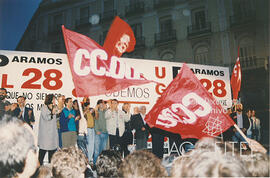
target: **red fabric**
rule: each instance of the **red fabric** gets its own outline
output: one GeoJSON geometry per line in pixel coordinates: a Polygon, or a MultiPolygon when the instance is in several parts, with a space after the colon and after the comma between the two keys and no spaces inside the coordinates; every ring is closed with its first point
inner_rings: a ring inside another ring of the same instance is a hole
{"type": "Polygon", "coordinates": [[[146,121],[150,127],[155,127],[171,132],[180,134],[182,138],[192,138],[213,137],[219,135],[226,130],[231,127],[234,123],[229,116],[222,111],[223,109],[221,105],[217,103],[215,99],[208,92],[189,68],[185,63],[177,76],[169,85],[158,100],[151,110],[146,116],[146,121]]]}
{"type": "Polygon", "coordinates": [[[238,94],[240,90],[241,86],[242,73],[241,70],[240,62],[239,57],[238,57],[235,65],[232,72],[231,79],[231,84],[233,95],[233,99],[237,99],[238,98],[238,94]]]}
{"type": "Polygon", "coordinates": [[[103,46],[106,51],[112,55],[119,57],[125,52],[129,52],[133,51],[136,43],[136,40],[133,31],[129,25],[123,20],[116,16],[111,26],[107,35],[103,46]]]}
{"type": "MultiPolygon", "coordinates": [[[[123,89],[133,85],[139,85],[152,82],[141,77],[134,78],[134,70],[125,70],[126,64],[118,58],[114,61],[118,60],[117,64],[121,63],[123,67],[122,68],[122,74],[124,70],[125,75],[117,78],[117,77],[110,75],[114,72],[109,72],[112,68],[111,62],[113,61],[110,54],[106,53],[102,47],[93,40],[85,36],[75,32],[69,30],[62,26],[63,33],[69,61],[71,71],[76,91],[76,95],[79,97],[100,95],[102,94],[115,92],[123,89]],[[98,49],[108,55],[106,60],[101,60],[101,57],[97,57],[97,61],[96,70],[101,70],[101,68],[106,70],[105,74],[101,74],[97,75],[92,69],[94,65],[89,61],[92,61],[91,55],[94,53],[92,52],[98,49]],[[89,73],[82,75],[78,75],[78,70],[80,69],[83,70],[87,68],[91,68],[89,73]],[[81,65],[75,56],[79,51],[83,51],[83,54],[81,58],[81,65]],[[128,78],[125,71],[131,71],[128,78]],[[76,64],[78,69],[76,71],[75,69],[76,64]]],[[[119,65],[114,69],[116,70],[115,75],[119,74],[119,65]]],[[[138,72],[138,76],[142,75],[138,72]]]]}

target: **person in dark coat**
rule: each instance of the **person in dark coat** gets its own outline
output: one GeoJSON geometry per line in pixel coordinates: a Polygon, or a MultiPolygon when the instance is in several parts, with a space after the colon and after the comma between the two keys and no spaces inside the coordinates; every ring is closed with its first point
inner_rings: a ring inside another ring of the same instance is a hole
{"type": "Polygon", "coordinates": [[[148,124],[144,120],[146,112],[146,108],[145,106],[141,106],[139,109],[139,113],[135,115],[132,116],[131,120],[132,124],[132,128],[136,130],[135,136],[136,140],[136,150],[147,149],[147,143],[149,132],[149,128],[148,124]]]}
{"type": "MultiPolygon", "coordinates": [[[[128,149],[128,145],[132,144],[133,142],[133,137],[131,125],[131,121],[127,121],[129,122],[125,122],[125,130],[123,135],[121,139],[123,143],[122,142],[122,147],[121,149],[124,153],[125,158],[130,152],[128,149]]],[[[124,103],[122,107],[122,112],[123,110],[126,114],[127,113],[130,107],[130,104],[128,103],[124,103]]]]}

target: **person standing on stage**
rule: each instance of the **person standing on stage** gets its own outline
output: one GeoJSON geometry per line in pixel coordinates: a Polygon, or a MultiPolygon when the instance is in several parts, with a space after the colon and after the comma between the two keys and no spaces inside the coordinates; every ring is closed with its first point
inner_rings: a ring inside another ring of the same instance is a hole
{"type": "Polygon", "coordinates": [[[260,131],[261,127],[260,123],[260,119],[256,117],[256,113],[254,109],[253,109],[251,114],[252,116],[251,115],[252,121],[252,138],[257,141],[260,141],[261,137],[261,133],[260,131]]]}
{"type": "Polygon", "coordinates": [[[59,143],[57,125],[57,117],[56,119],[57,109],[55,103],[55,96],[52,94],[48,94],[45,98],[44,106],[42,106],[40,115],[39,126],[38,140],[39,154],[39,161],[41,166],[43,164],[43,160],[46,153],[47,151],[49,154],[49,163],[50,163],[52,156],[56,151],[58,147],[59,143]]]}
{"type": "Polygon", "coordinates": [[[109,134],[109,138],[110,148],[113,149],[118,146],[120,146],[120,149],[122,143],[121,138],[125,130],[125,122],[128,122],[130,119],[130,113],[129,111],[126,113],[121,110],[118,109],[118,104],[119,104],[118,100],[114,99],[112,101],[111,99],[111,104],[110,108],[106,111],[105,116],[105,117],[107,120],[107,129],[109,134]]]}
{"type": "Polygon", "coordinates": [[[95,138],[94,153],[94,157],[93,159],[95,165],[99,155],[102,151],[106,149],[107,144],[108,140],[108,136],[107,125],[105,117],[105,113],[107,110],[107,106],[105,102],[101,99],[97,101],[97,106],[96,106],[98,113],[98,115],[95,121],[95,127],[94,125],[95,133],[95,138]]]}
{"type": "Polygon", "coordinates": [[[75,109],[74,111],[73,106],[72,98],[66,98],[65,101],[65,107],[62,111],[60,118],[60,128],[62,136],[62,147],[64,148],[72,146],[75,146],[77,141],[77,133],[76,124],[78,124],[79,116],[76,117],[75,109]]]}
{"type": "Polygon", "coordinates": [[[139,113],[135,115],[132,116],[131,120],[132,124],[132,128],[136,130],[136,146],[136,150],[147,149],[147,143],[149,132],[149,127],[145,121],[146,108],[145,106],[141,106],[139,109],[139,113]]]}
{"type": "Polygon", "coordinates": [[[0,116],[4,116],[2,115],[7,114],[11,115],[11,110],[10,112],[11,107],[11,103],[10,102],[6,100],[7,94],[7,90],[4,88],[0,88],[0,116]]]}
{"type": "Polygon", "coordinates": [[[18,118],[22,120],[22,121],[26,123],[27,123],[32,129],[35,121],[33,110],[33,109],[26,106],[25,104],[26,98],[24,96],[20,96],[17,98],[17,102],[19,106],[20,112],[18,118]]]}

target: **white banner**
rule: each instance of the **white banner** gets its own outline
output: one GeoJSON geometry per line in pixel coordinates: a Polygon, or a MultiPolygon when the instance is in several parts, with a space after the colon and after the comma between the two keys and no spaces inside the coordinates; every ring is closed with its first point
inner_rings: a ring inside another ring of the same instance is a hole
{"type": "MultiPolygon", "coordinates": [[[[46,94],[52,93],[56,95],[62,94],[68,97],[73,97],[72,92],[74,86],[66,54],[34,52],[4,51],[0,50],[0,81],[1,87],[8,89],[8,99],[11,103],[16,102],[16,98],[21,95],[25,96],[27,105],[28,106],[34,109],[35,119],[38,121],[40,108],[44,101],[46,94]]],[[[100,96],[95,96],[90,98],[92,107],[95,107],[97,100],[102,99],[106,100],[116,98],[122,103],[125,102],[130,102],[132,107],[142,105],[146,105],[148,112],[162,92],[169,84],[178,73],[183,63],[170,62],[153,60],[122,58],[122,60],[126,60],[129,65],[135,69],[143,73],[146,79],[160,82],[160,84],[152,83],[139,86],[133,86],[123,90],[109,94],[110,93],[100,96]]],[[[223,67],[202,65],[188,64],[198,78],[204,85],[207,90],[211,93],[224,108],[231,107],[231,94],[229,74],[229,68],[223,67]]],[[[35,131],[37,128],[38,122],[35,125],[35,131]]],[[[91,86],[89,86],[89,90],[91,90],[91,86]]]]}

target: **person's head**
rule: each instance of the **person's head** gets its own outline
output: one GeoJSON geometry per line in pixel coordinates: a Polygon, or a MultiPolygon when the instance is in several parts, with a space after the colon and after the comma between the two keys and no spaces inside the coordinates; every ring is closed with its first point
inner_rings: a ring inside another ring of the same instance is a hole
{"type": "Polygon", "coordinates": [[[75,100],[73,101],[73,105],[72,105],[74,110],[79,110],[79,107],[78,102],[79,101],[75,100]]]}
{"type": "Polygon", "coordinates": [[[80,149],[73,146],[74,147],[64,148],[62,150],[58,150],[53,156],[51,160],[52,173],[54,177],[61,178],[79,178],[84,177],[84,173],[86,169],[87,165],[87,161],[88,162],[86,157],[80,149]]]}
{"type": "Polygon", "coordinates": [[[59,105],[64,105],[65,97],[65,95],[61,95],[59,96],[58,96],[57,100],[59,105]]]}
{"type": "Polygon", "coordinates": [[[11,177],[29,177],[34,174],[39,164],[36,149],[37,149],[36,145],[36,141],[32,130],[27,123],[25,124],[16,118],[13,118],[9,116],[5,115],[0,122],[0,143],[1,147],[0,152],[0,177],[6,178],[11,177]]]}
{"type": "Polygon", "coordinates": [[[67,99],[66,97],[64,104],[65,102],[65,106],[69,109],[71,109],[73,105],[72,98],[68,97],[67,99]]]}
{"type": "Polygon", "coordinates": [[[249,174],[244,165],[242,161],[237,157],[230,154],[224,154],[218,151],[214,151],[198,150],[194,149],[188,154],[184,161],[175,162],[173,165],[172,172],[172,177],[244,177],[249,176],[249,174]],[[177,164],[182,164],[180,165],[177,164]],[[178,170],[176,171],[173,170],[178,170]]]}
{"type": "Polygon", "coordinates": [[[241,104],[237,104],[236,107],[237,111],[240,112],[243,110],[243,105],[241,104]]]}
{"type": "Polygon", "coordinates": [[[119,170],[120,176],[127,177],[163,177],[167,176],[167,174],[166,170],[161,164],[161,160],[157,158],[154,154],[148,151],[144,150],[138,150],[140,151],[135,151],[130,154],[126,157],[125,158],[120,166],[119,170]]]}
{"type": "Polygon", "coordinates": [[[251,112],[252,117],[255,117],[256,113],[257,112],[253,109],[251,112]]]}
{"type": "Polygon", "coordinates": [[[49,94],[47,95],[46,95],[44,103],[46,105],[55,105],[55,95],[53,94],[49,94]]]}
{"type": "Polygon", "coordinates": [[[146,113],[146,107],[144,106],[140,106],[139,111],[142,115],[145,115],[146,113]]]}
{"type": "Polygon", "coordinates": [[[88,102],[86,102],[82,104],[83,111],[89,110],[90,108],[90,103],[88,102]]]}
{"type": "Polygon", "coordinates": [[[269,162],[270,160],[268,155],[260,152],[252,152],[252,153],[246,156],[241,156],[242,160],[243,160],[245,165],[247,169],[253,178],[254,177],[269,177],[269,173],[270,162],[269,162]]]}
{"type": "Polygon", "coordinates": [[[128,112],[130,107],[130,104],[128,103],[124,103],[122,107],[122,110],[126,112],[128,112]]]}
{"type": "Polygon", "coordinates": [[[251,110],[249,108],[246,112],[247,117],[250,118],[251,116],[251,110]]]}
{"type": "Polygon", "coordinates": [[[26,97],[22,96],[20,96],[17,98],[17,102],[19,106],[20,107],[24,107],[25,105],[26,97]]]}
{"type": "Polygon", "coordinates": [[[97,103],[98,109],[102,110],[106,109],[106,105],[104,100],[100,99],[97,101],[97,103]]]}
{"type": "Polygon", "coordinates": [[[83,103],[87,102],[90,103],[90,98],[86,96],[83,98],[82,104],[83,103]]]}
{"type": "Polygon", "coordinates": [[[119,175],[118,171],[118,167],[119,167],[122,161],[121,155],[117,151],[113,150],[103,150],[100,155],[99,155],[97,159],[96,164],[97,175],[100,177],[118,177],[119,175]]]}
{"type": "Polygon", "coordinates": [[[7,94],[7,90],[4,88],[0,88],[0,100],[4,100],[6,98],[7,94]]]}
{"type": "Polygon", "coordinates": [[[110,106],[112,110],[117,110],[118,108],[118,104],[119,104],[117,99],[112,99],[111,102],[111,106],[110,106]]]}
{"type": "Polygon", "coordinates": [[[139,107],[134,107],[133,110],[133,114],[138,114],[139,112],[139,107]]]}
{"type": "Polygon", "coordinates": [[[53,178],[52,175],[52,171],[50,166],[46,165],[42,165],[39,169],[37,174],[36,177],[39,178],[53,178]]]}

